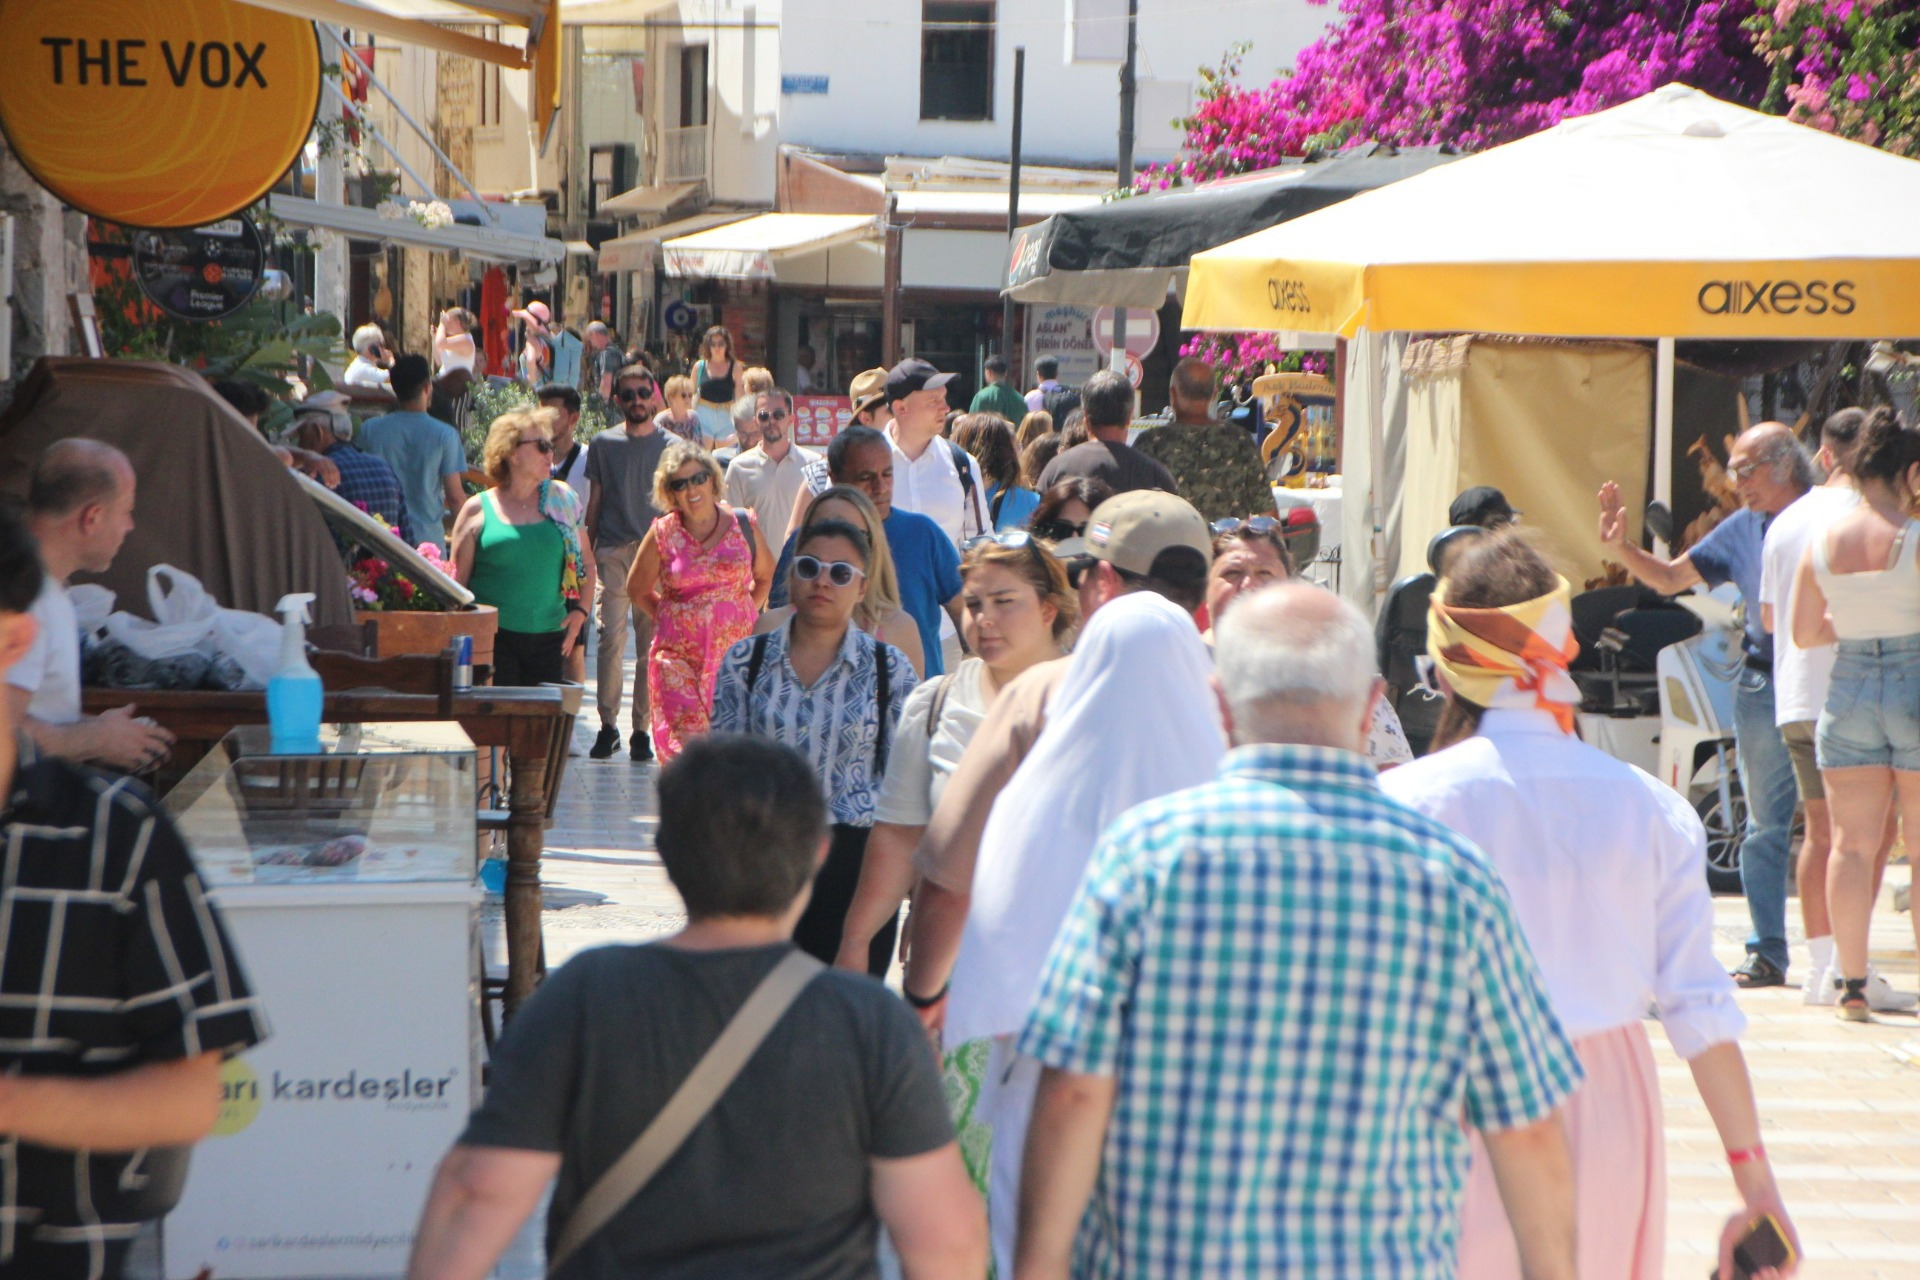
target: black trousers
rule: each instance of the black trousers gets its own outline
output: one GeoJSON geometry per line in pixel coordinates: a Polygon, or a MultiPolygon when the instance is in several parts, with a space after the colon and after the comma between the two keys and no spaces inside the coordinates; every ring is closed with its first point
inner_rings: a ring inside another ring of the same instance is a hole
{"type": "MultiPolygon", "coordinates": [[[[832,831],[828,857],[813,881],[812,897],[795,928],[793,940],[801,950],[830,965],[837,957],[845,919],[859,880],[870,828],[835,824],[832,831]]],[[[897,935],[897,914],[871,941],[867,965],[872,976],[883,979],[890,965],[897,935]]]]}
{"type": "Polygon", "coordinates": [[[493,684],[497,686],[535,686],[545,683],[556,683],[564,680],[561,650],[565,634],[564,630],[545,633],[525,633],[501,629],[497,631],[495,638],[493,684]]]}

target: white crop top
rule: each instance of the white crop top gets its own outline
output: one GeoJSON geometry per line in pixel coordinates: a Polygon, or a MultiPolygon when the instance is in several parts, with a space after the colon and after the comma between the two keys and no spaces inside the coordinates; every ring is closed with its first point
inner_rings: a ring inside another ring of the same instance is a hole
{"type": "Polygon", "coordinates": [[[1839,640],[1873,640],[1920,634],[1920,521],[1909,519],[1904,525],[1889,569],[1836,574],[1830,567],[1827,531],[1816,535],[1812,541],[1814,573],[1828,602],[1828,612],[1839,640]]]}

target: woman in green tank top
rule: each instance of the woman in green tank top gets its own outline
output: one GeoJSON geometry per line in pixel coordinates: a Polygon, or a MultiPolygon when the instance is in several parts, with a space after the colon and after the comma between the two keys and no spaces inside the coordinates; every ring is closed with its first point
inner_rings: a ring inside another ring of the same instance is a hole
{"type": "Polygon", "coordinates": [[[458,579],[474,593],[476,601],[498,609],[494,673],[495,685],[532,685],[563,680],[563,658],[578,643],[592,591],[591,564],[579,551],[580,501],[570,488],[550,475],[552,409],[503,414],[492,423],[484,449],[484,467],[494,486],[468,500],[457,517],[452,537],[452,555],[458,579]]]}

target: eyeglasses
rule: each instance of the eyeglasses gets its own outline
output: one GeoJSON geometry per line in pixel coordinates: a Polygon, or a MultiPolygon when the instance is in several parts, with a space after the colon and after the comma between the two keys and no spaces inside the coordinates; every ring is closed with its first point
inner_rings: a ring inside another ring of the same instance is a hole
{"type": "Polygon", "coordinates": [[[1745,480],[1764,466],[1768,465],[1766,461],[1755,459],[1728,467],[1728,472],[1737,480],[1745,480]]]}
{"type": "Polygon", "coordinates": [[[865,570],[851,563],[843,561],[826,562],[809,555],[800,555],[793,560],[792,567],[795,577],[803,581],[814,581],[824,573],[832,586],[843,587],[850,585],[857,576],[863,578],[867,576],[865,570]]]}
{"type": "Polygon", "coordinates": [[[644,400],[652,398],[654,389],[652,384],[642,384],[637,387],[622,387],[615,392],[615,399],[623,403],[637,399],[644,400]]]}
{"type": "Polygon", "coordinates": [[[1210,525],[1211,532],[1217,535],[1227,535],[1248,532],[1256,536],[1266,536],[1281,530],[1282,526],[1279,521],[1267,516],[1257,516],[1246,519],[1228,517],[1217,520],[1210,525]]]}
{"type": "Polygon", "coordinates": [[[519,441],[519,445],[532,445],[542,454],[549,455],[553,454],[553,446],[550,440],[543,438],[524,438],[519,441]]]}
{"type": "Polygon", "coordinates": [[[681,477],[670,478],[667,483],[670,491],[676,493],[684,491],[690,488],[709,484],[712,476],[707,471],[703,470],[692,475],[681,477]]]}
{"type": "Polygon", "coordinates": [[[772,412],[761,412],[756,414],[757,420],[761,422],[774,421],[786,421],[790,415],[784,410],[772,412]]]}
{"type": "Polygon", "coordinates": [[[1034,536],[1044,540],[1056,542],[1083,535],[1086,528],[1086,522],[1075,523],[1055,518],[1031,526],[1031,531],[1034,536]]]}

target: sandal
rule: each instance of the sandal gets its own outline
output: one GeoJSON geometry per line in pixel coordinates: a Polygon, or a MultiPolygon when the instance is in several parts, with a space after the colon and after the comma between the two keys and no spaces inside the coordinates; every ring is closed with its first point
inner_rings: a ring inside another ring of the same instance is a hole
{"type": "Polygon", "coordinates": [[[1866,990],[1868,979],[1864,978],[1843,980],[1843,991],[1837,1006],[1837,1016],[1843,1021],[1853,1023],[1867,1023],[1872,1021],[1866,990]]]}
{"type": "Polygon", "coordinates": [[[1731,972],[1737,986],[1746,990],[1783,986],[1787,983],[1785,972],[1759,952],[1749,952],[1741,966],[1731,972]]]}

